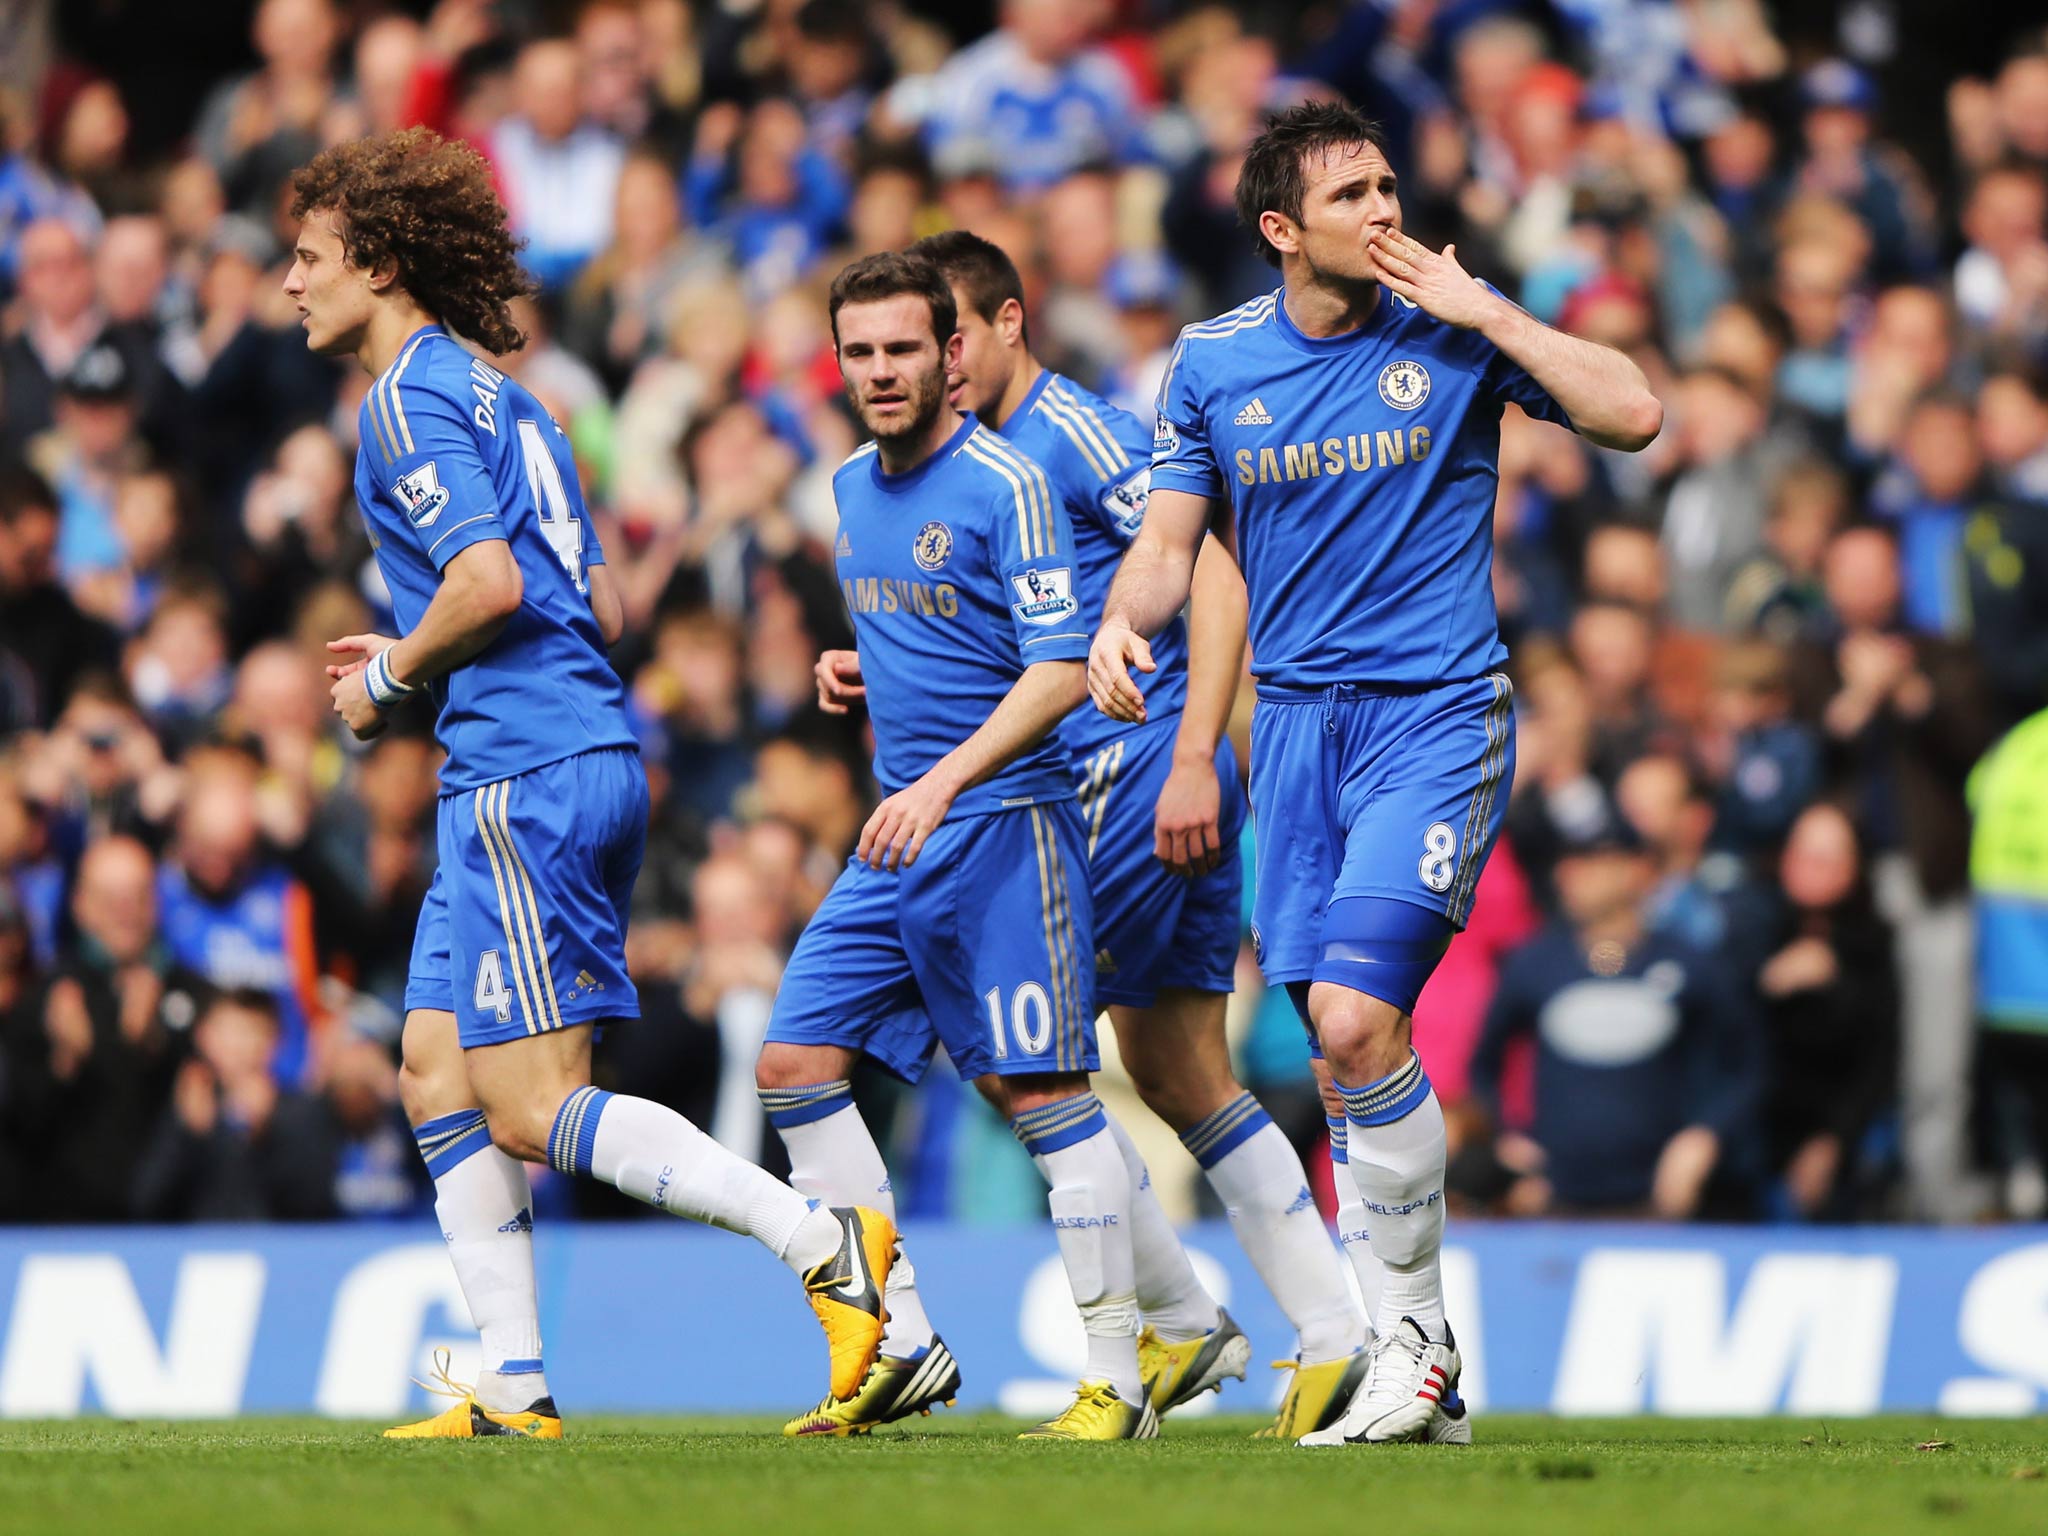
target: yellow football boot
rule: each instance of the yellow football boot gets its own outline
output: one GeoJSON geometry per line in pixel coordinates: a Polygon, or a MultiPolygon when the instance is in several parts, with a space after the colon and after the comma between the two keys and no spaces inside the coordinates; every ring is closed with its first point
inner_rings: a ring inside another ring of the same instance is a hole
{"type": "Polygon", "coordinates": [[[844,1401],[855,1396],[878,1354],[887,1314],[884,1302],[884,1286],[895,1256],[896,1232],[887,1215],[867,1207],[832,1208],[831,1213],[842,1228],[842,1242],[834,1256],[803,1275],[803,1282],[811,1305],[825,1331],[831,1351],[831,1400],[844,1401]]]}
{"type": "Polygon", "coordinates": [[[1185,1341],[1165,1342],[1149,1325],[1141,1331],[1138,1341],[1139,1364],[1151,1408],[1161,1416],[1205,1391],[1219,1391],[1226,1376],[1244,1380],[1251,1344],[1226,1311],[1218,1308],[1218,1326],[1210,1332],[1185,1341]]]}
{"type": "Polygon", "coordinates": [[[449,1372],[453,1357],[447,1349],[435,1351],[435,1381],[415,1383],[436,1394],[457,1399],[448,1409],[427,1419],[383,1431],[384,1438],[447,1438],[518,1437],[559,1440],[563,1437],[562,1421],[551,1397],[542,1397],[524,1410],[507,1412],[487,1409],[476,1398],[472,1386],[454,1381],[449,1372]]]}
{"type": "Polygon", "coordinates": [[[1109,1382],[1098,1380],[1081,1380],[1074,1401],[1061,1414],[1018,1436],[1023,1440],[1107,1441],[1156,1438],[1159,1434],[1159,1420],[1149,1402],[1131,1403],[1124,1400],[1109,1382]]]}
{"type": "Polygon", "coordinates": [[[1366,1376],[1370,1363],[1370,1347],[1330,1361],[1305,1366],[1297,1360],[1272,1362],[1275,1369],[1293,1371],[1293,1377],[1274,1423],[1255,1432],[1255,1438],[1278,1438],[1292,1442],[1306,1434],[1328,1427],[1340,1418],[1366,1376]]]}
{"type": "Polygon", "coordinates": [[[961,1373],[943,1340],[935,1337],[932,1343],[909,1357],[878,1355],[856,1392],[844,1401],[827,1397],[811,1412],[793,1419],[783,1427],[785,1437],[868,1435],[875,1427],[920,1413],[928,1417],[934,1404],[952,1405],[961,1386],[961,1373]]]}

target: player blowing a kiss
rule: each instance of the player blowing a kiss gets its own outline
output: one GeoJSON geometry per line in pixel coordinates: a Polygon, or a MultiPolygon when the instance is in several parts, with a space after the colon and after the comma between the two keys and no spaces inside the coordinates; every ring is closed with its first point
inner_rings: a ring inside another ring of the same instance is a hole
{"type": "Polygon", "coordinates": [[[1446,1149],[1443,1115],[1412,1042],[1415,999],[1469,912],[1474,886],[1502,822],[1514,760],[1514,722],[1490,579],[1499,418],[1509,403],[1611,448],[1639,451],[1661,430],[1662,407],[1624,354],[1547,328],[1461,268],[1452,247],[1435,253],[1402,232],[1397,181],[1379,127],[1346,105],[1319,103],[1280,113],[1248,150],[1237,189],[1238,215],[1284,280],[1279,290],[1183,332],[1161,385],[1148,514],[1112,585],[1090,655],[1090,695],[1112,719],[1143,720],[1145,694],[1131,674],[1155,668],[1149,643],[1185,604],[1205,532],[1232,526],[1249,594],[1249,636],[1256,684],[1251,799],[1257,834],[1254,941],[1266,979],[1286,986],[1310,1034],[1339,1171],[1356,1196],[1339,1215],[1347,1245],[1367,1240],[1381,1274],[1370,1367],[1342,1418],[1300,1442],[1323,1445],[1432,1439],[1461,1372],[1439,1276],[1446,1149]]]}
{"type": "Polygon", "coordinates": [[[374,737],[407,701],[430,701],[445,758],[437,810],[438,868],[418,921],[405,998],[401,1098],[436,1186],[436,1213],[482,1342],[482,1371],[473,1388],[439,1377],[456,1404],[441,1415],[386,1433],[402,1437],[561,1436],[561,1419],[546,1383],[537,1315],[527,1161],[598,1179],[665,1211],[754,1236],[799,1274],[831,1344],[833,1391],[850,1395],[879,1349],[894,1227],[874,1209],[826,1209],[726,1150],[666,1106],[590,1086],[592,1026],[640,1015],[623,956],[627,911],[644,846],[649,797],[620,683],[605,657],[623,622],[565,436],[529,393],[454,338],[503,354],[524,344],[506,306],[527,288],[487,166],[473,148],[416,129],[330,148],[294,175],[292,216],[301,224],[286,285],[314,353],[355,357],[374,380],[361,408],[354,487],[402,635],[351,635],[330,643],[333,706],[360,740],[374,737]]]}

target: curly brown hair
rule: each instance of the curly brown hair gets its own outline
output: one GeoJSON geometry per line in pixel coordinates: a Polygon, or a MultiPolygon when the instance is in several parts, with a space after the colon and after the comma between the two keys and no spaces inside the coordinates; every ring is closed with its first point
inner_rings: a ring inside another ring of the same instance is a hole
{"type": "Polygon", "coordinates": [[[533,294],[537,287],[520,266],[505,209],[494,188],[486,161],[472,146],[418,127],[329,147],[293,175],[291,217],[302,220],[314,210],[335,212],[347,260],[357,268],[369,269],[388,257],[396,263],[399,284],[436,319],[497,355],[519,349],[527,340],[509,316],[510,301],[533,294]]]}

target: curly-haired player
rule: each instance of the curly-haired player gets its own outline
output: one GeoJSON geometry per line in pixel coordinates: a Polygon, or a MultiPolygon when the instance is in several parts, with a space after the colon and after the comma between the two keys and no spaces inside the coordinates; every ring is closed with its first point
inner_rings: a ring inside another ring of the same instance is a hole
{"type": "Polygon", "coordinates": [[[382,732],[388,711],[429,696],[446,756],[438,808],[439,867],[418,922],[405,1001],[403,1102],[436,1185],[436,1210],[482,1342],[481,1373],[473,1389],[441,1378],[457,1404],[436,1417],[386,1433],[403,1437],[560,1436],[562,1423],[542,1373],[525,1160],[600,1179],[658,1208],[757,1237],[800,1274],[831,1345],[834,1394],[851,1395],[877,1352],[895,1232],[885,1216],[862,1207],[827,1211],[718,1145],[670,1108],[590,1086],[591,1026],[640,1013],[623,955],[627,907],[643,851],[649,797],[619,683],[604,654],[623,623],[563,434],[528,392],[457,341],[452,331],[501,353],[523,344],[506,304],[528,288],[484,163],[474,150],[418,129],[329,149],[295,176],[293,213],[302,223],[285,289],[298,306],[312,351],[355,356],[374,379],[360,412],[355,487],[403,635],[351,635],[330,643],[333,705],[360,739],[382,732]]]}

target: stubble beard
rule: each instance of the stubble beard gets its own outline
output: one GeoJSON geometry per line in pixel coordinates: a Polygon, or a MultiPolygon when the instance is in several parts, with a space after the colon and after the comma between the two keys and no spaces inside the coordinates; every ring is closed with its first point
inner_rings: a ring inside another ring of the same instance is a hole
{"type": "Polygon", "coordinates": [[[914,442],[928,432],[946,401],[947,392],[945,375],[942,368],[911,383],[906,391],[910,409],[893,428],[878,426],[862,411],[863,423],[877,440],[891,445],[914,442]]]}

